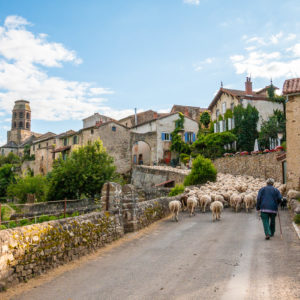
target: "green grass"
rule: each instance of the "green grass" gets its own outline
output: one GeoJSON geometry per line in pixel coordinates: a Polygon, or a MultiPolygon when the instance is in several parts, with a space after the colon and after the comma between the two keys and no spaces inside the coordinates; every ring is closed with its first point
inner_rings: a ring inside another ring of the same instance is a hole
{"type": "Polygon", "coordinates": [[[300,214],[297,214],[296,216],[295,214],[294,221],[296,224],[300,224],[300,214]]]}
{"type": "Polygon", "coordinates": [[[8,221],[10,218],[11,214],[15,213],[14,212],[14,211],[10,206],[6,205],[2,205],[1,210],[1,217],[2,221],[8,221]]]}

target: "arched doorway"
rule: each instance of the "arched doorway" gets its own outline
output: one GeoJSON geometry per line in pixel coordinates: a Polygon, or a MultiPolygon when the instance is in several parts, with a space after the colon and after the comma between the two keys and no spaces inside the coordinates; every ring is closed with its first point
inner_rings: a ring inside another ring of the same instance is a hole
{"type": "Polygon", "coordinates": [[[142,141],[137,141],[133,144],[132,151],[132,161],[133,165],[150,165],[151,163],[151,149],[149,145],[146,142],[142,141]]]}

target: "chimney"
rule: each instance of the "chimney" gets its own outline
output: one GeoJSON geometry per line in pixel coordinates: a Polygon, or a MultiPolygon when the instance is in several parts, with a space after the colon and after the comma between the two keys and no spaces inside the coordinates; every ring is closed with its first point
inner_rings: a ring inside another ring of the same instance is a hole
{"type": "Polygon", "coordinates": [[[135,125],[136,127],[138,122],[137,113],[137,108],[134,109],[135,113],[135,125]]]}
{"type": "Polygon", "coordinates": [[[251,77],[246,77],[245,88],[246,95],[251,95],[253,94],[252,87],[251,77]]]}

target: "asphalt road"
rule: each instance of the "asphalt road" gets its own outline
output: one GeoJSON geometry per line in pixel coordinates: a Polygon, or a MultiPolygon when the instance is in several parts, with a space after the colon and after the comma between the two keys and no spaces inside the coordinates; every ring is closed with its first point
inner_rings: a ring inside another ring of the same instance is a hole
{"type": "Polygon", "coordinates": [[[235,214],[228,209],[223,213],[221,222],[211,222],[211,213],[202,214],[198,211],[195,217],[189,217],[187,213],[181,213],[179,223],[173,222],[169,219],[164,220],[143,235],[135,234],[137,236],[113,248],[110,252],[97,256],[74,269],[66,272],[54,278],[50,281],[15,297],[12,299],[49,300],[71,299],[76,300],[101,299],[208,299],[265,299],[300,299],[300,242],[292,227],[289,212],[281,212],[284,237],[281,241],[278,227],[275,237],[268,241],[264,239],[263,228],[255,212],[247,214],[243,212],[235,214]]]}

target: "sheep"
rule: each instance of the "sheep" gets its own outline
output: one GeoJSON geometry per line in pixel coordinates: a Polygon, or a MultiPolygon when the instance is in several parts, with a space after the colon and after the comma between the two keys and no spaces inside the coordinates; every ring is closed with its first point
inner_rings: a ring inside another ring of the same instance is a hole
{"type": "Polygon", "coordinates": [[[212,201],[211,197],[208,195],[203,195],[200,199],[200,210],[202,207],[202,210],[205,214],[206,210],[206,206],[210,204],[212,201]]]}
{"type": "Polygon", "coordinates": [[[177,223],[178,221],[178,215],[181,208],[181,202],[177,200],[172,200],[174,201],[169,202],[169,208],[170,210],[173,214],[173,218],[177,223]]]}
{"type": "Polygon", "coordinates": [[[244,196],[245,209],[247,213],[249,209],[254,208],[252,207],[253,203],[253,196],[250,194],[248,194],[244,196]]]}
{"type": "Polygon", "coordinates": [[[180,199],[180,200],[182,207],[182,208],[184,212],[187,208],[187,202],[188,196],[186,195],[182,195],[180,199]]]}
{"type": "Polygon", "coordinates": [[[187,207],[190,213],[190,216],[195,215],[195,209],[198,203],[197,199],[194,195],[189,197],[188,196],[187,203],[187,207]]]}
{"type": "Polygon", "coordinates": [[[215,202],[212,202],[210,206],[210,210],[212,211],[212,215],[213,221],[218,220],[220,220],[221,216],[221,213],[223,209],[223,205],[222,202],[218,201],[213,201],[215,202]]]}

